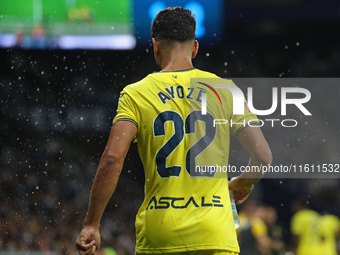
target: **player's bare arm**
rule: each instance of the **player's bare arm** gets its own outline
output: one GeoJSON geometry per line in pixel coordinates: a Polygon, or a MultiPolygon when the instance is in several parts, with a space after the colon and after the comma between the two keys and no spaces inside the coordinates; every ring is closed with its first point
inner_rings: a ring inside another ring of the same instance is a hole
{"type": "Polygon", "coordinates": [[[96,254],[96,252],[100,246],[100,240],[99,227],[101,218],[104,210],[116,187],[123,165],[124,160],[130,146],[130,145],[137,133],[137,128],[134,123],[127,121],[117,121],[112,127],[108,141],[99,163],[98,169],[95,177],[91,192],[88,211],[84,221],[83,228],[76,242],[78,252],[83,255],[92,254],[96,254]]]}
{"type": "MultiPolygon", "coordinates": [[[[237,138],[241,145],[246,149],[250,156],[248,166],[266,166],[271,164],[272,160],[272,156],[271,151],[267,142],[260,128],[261,127],[248,126],[239,132],[237,138]]],[[[259,181],[263,176],[262,172],[256,173],[249,172],[245,172],[238,177],[231,180],[229,184],[229,189],[234,191],[236,204],[239,204],[245,201],[253,189],[255,183],[259,181]]]]}

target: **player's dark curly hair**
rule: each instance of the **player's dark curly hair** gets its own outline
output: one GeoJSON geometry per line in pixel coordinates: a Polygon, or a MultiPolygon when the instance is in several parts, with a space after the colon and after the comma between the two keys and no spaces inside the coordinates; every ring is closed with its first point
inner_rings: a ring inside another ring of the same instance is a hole
{"type": "Polygon", "coordinates": [[[159,40],[167,39],[180,41],[181,42],[189,40],[195,39],[195,35],[196,23],[195,19],[190,10],[179,7],[168,7],[158,13],[154,20],[152,24],[151,30],[151,34],[152,38],[159,40]]]}

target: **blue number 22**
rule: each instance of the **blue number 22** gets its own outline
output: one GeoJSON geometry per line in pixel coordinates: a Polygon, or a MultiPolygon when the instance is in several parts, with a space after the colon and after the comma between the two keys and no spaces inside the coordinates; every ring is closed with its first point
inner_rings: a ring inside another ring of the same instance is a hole
{"type": "MultiPolygon", "coordinates": [[[[183,123],[183,119],[177,112],[171,111],[163,111],[155,118],[153,128],[154,132],[154,136],[165,136],[165,123],[169,121],[173,122],[174,128],[174,133],[160,149],[157,153],[156,156],[157,171],[161,178],[167,178],[171,176],[179,176],[181,171],[181,166],[175,165],[166,167],[166,160],[182,141],[184,137],[184,134],[191,134],[195,133],[195,124],[197,120],[205,122],[205,134],[194,144],[189,149],[186,156],[186,171],[192,176],[199,176],[194,174],[195,161],[197,156],[211,144],[215,137],[216,133],[216,129],[213,125],[213,116],[209,113],[202,115],[200,111],[192,111],[186,118],[184,126],[183,123]]],[[[211,176],[211,174],[207,172],[207,176],[211,176]]]]}

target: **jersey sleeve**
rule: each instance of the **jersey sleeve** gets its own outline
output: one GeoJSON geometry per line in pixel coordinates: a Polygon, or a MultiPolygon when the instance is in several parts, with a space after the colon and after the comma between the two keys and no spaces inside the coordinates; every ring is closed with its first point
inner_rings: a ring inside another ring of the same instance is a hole
{"type": "Polygon", "coordinates": [[[340,222],[338,217],[334,215],[327,215],[329,216],[325,216],[329,218],[328,223],[328,224],[325,230],[327,231],[332,230],[332,231],[335,235],[339,232],[340,228],[340,222]]]}
{"type": "Polygon", "coordinates": [[[235,136],[237,136],[240,131],[244,128],[251,125],[260,124],[258,119],[256,115],[250,112],[248,108],[246,98],[244,101],[244,114],[240,115],[234,115],[233,113],[231,120],[232,125],[231,126],[231,134],[235,136]]]}
{"type": "Polygon", "coordinates": [[[291,230],[292,234],[296,235],[300,235],[301,234],[303,229],[305,228],[304,222],[305,221],[301,220],[300,214],[301,216],[301,212],[297,212],[293,217],[291,221],[291,230]]]}
{"type": "Polygon", "coordinates": [[[336,233],[340,231],[340,219],[336,216],[334,214],[333,219],[334,220],[333,227],[334,225],[335,233],[336,233]]]}
{"type": "Polygon", "coordinates": [[[258,219],[253,219],[251,222],[251,230],[253,234],[255,237],[259,237],[265,235],[267,235],[267,228],[265,224],[262,220],[258,219]]]}
{"type": "Polygon", "coordinates": [[[120,94],[120,98],[119,99],[117,113],[113,121],[113,124],[118,121],[125,120],[125,121],[129,121],[133,122],[138,128],[138,122],[137,117],[135,104],[134,103],[130,96],[123,90],[120,94]]]}
{"type": "MultiPolygon", "coordinates": [[[[124,90],[120,93],[120,97],[119,99],[117,113],[113,121],[113,124],[119,121],[129,121],[133,123],[138,127],[138,121],[137,108],[135,103],[129,95],[124,90]]],[[[134,142],[137,142],[137,137],[135,137],[134,142]]]]}

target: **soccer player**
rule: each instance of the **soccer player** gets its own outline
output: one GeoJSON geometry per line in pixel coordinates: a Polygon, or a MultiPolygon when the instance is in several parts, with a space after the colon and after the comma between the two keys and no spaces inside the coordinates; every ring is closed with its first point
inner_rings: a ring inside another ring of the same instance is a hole
{"type": "Polygon", "coordinates": [[[259,205],[257,201],[253,200],[247,200],[245,204],[243,204],[242,208],[239,214],[240,222],[240,227],[241,228],[237,229],[240,248],[240,255],[272,255],[270,248],[272,242],[268,234],[268,229],[263,219],[265,216],[265,206],[259,205]]]}
{"type": "Polygon", "coordinates": [[[306,198],[300,197],[293,202],[292,207],[293,211],[295,212],[291,220],[291,231],[293,235],[293,244],[296,249],[296,254],[301,255],[318,255],[323,254],[323,250],[321,249],[320,226],[320,214],[317,212],[308,208],[306,204],[306,198]]]}
{"type": "Polygon", "coordinates": [[[323,255],[336,255],[338,254],[337,243],[339,238],[340,230],[340,221],[338,217],[335,215],[327,214],[320,217],[320,223],[319,233],[321,242],[320,251],[321,249],[323,255]]]}
{"type": "MultiPolygon", "coordinates": [[[[196,166],[228,166],[229,142],[230,133],[235,135],[250,155],[249,166],[271,164],[272,157],[269,147],[259,127],[253,124],[247,125],[257,118],[246,109],[244,115],[233,115],[232,93],[226,89],[220,89],[215,91],[219,96],[218,108],[208,99],[207,114],[203,115],[198,108],[201,104],[204,92],[211,88],[205,78],[219,78],[214,74],[195,69],[192,62],[198,52],[198,43],[195,39],[195,20],[190,11],[179,7],[163,9],[153,21],[151,31],[155,58],[162,71],[149,75],[140,81],[125,87],[120,96],[118,108],[106,147],[101,158],[91,192],[89,206],[82,230],[76,242],[79,254],[95,254],[100,245],[99,225],[102,214],[116,187],[126,154],[132,141],[137,141],[139,154],[144,167],[145,177],[145,198],[136,216],[136,254],[200,254],[233,255],[239,252],[229,196],[228,178],[215,178],[215,173],[200,167],[198,173],[196,166]],[[214,119],[224,119],[236,123],[231,127],[227,125],[213,125],[214,119]],[[202,78],[202,82],[195,82],[192,87],[190,81],[194,78],[202,78]]],[[[229,188],[235,192],[235,200],[237,204],[242,203],[249,195],[257,181],[261,178],[261,174],[245,173],[230,182],[229,188]]],[[[226,83],[234,85],[231,80],[226,83]]]]}

